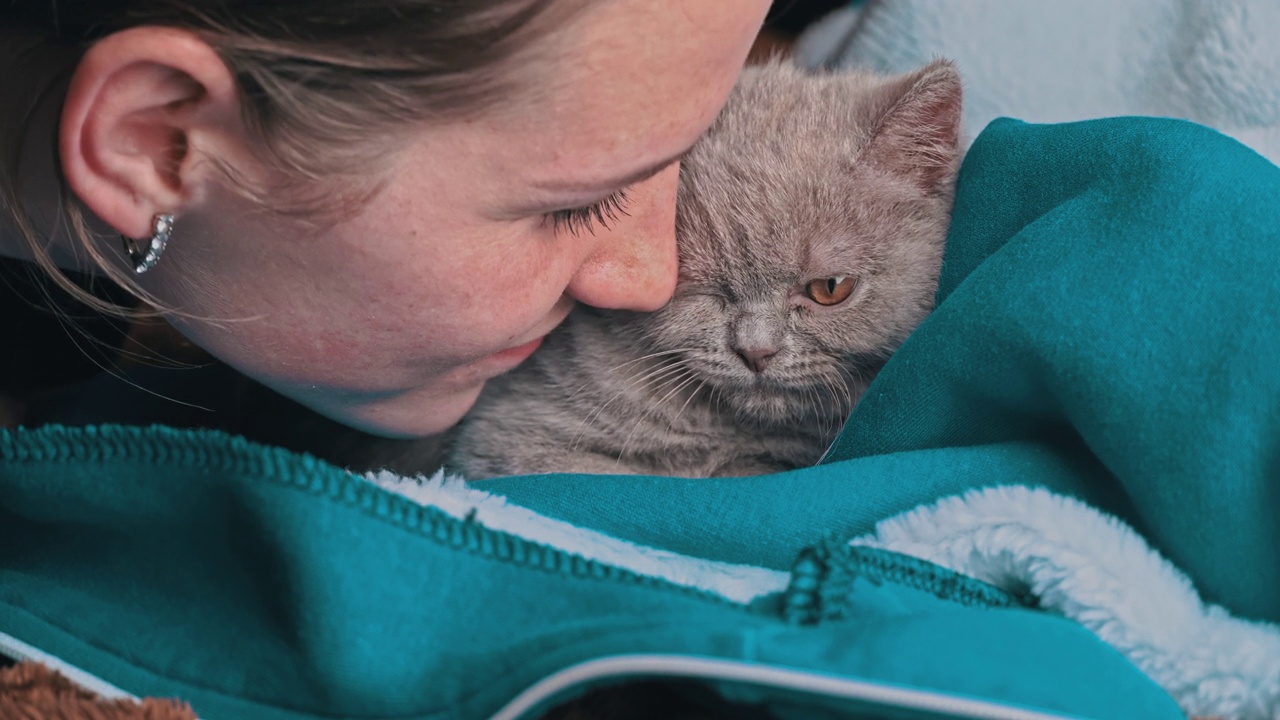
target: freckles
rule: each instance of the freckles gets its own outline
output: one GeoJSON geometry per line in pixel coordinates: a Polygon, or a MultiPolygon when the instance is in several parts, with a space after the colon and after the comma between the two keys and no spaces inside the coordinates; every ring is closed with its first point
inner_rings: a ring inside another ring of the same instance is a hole
{"type": "Polygon", "coordinates": [[[325,368],[336,370],[341,374],[340,368],[351,367],[360,355],[355,352],[363,345],[359,340],[359,333],[349,334],[345,333],[339,334],[321,332],[312,341],[310,351],[312,363],[325,368]]]}
{"type": "Polygon", "coordinates": [[[263,337],[248,339],[227,359],[248,361],[246,371],[258,378],[291,383],[303,382],[322,385],[341,382],[363,355],[360,342],[350,336],[318,328],[305,330],[281,329],[263,337]]]}

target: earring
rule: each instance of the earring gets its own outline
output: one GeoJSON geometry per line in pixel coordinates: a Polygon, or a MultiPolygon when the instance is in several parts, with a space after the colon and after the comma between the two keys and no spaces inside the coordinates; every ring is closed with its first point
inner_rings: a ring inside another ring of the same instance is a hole
{"type": "Polygon", "coordinates": [[[156,214],[153,219],[153,233],[149,240],[145,253],[139,250],[137,242],[133,239],[122,235],[121,239],[126,253],[133,265],[135,274],[142,274],[153,268],[158,262],[167,245],[174,223],[174,216],[170,214],[156,214]]]}

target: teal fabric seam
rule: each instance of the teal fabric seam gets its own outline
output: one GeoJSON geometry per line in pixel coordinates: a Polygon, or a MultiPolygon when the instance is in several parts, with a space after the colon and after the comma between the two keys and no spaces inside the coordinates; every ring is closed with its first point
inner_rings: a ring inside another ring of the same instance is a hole
{"type": "Polygon", "coordinates": [[[707,601],[753,612],[750,607],[706,591],[631,572],[560,549],[488,528],[475,521],[473,515],[461,521],[435,508],[426,507],[368,483],[313,456],[261,445],[217,431],[201,429],[183,430],[165,426],[134,427],[109,425],[76,427],[53,425],[34,429],[0,430],[0,462],[41,463],[112,461],[140,461],[230,472],[242,481],[257,478],[308,491],[368,512],[391,524],[422,534],[442,545],[481,554],[496,560],[580,578],[639,585],[700,598],[707,601]]]}
{"type": "MultiPolygon", "coordinates": [[[[135,427],[110,425],[75,427],[53,425],[40,428],[0,431],[0,462],[43,463],[102,461],[141,461],[231,472],[243,480],[257,478],[308,491],[368,512],[391,524],[416,532],[446,546],[463,549],[500,561],[586,579],[634,584],[682,594],[755,613],[768,612],[768,603],[736,603],[717,594],[639,574],[483,526],[472,515],[462,520],[357,479],[353,474],[313,457],[255,443],[214,430],[182,430],[164,426],[135,427]]],[[[999,608],[1017,604],[1009,594],[976,580],[910,556],[867,548],[851,548],[830,538],[818,546],[803,550],[792,568],[792,580],[783,595],[783,615],[794,622],[816,622],[818,615],[836,611],[830,589],[860,576],[877,583],[890,582],[929,592],[944,600],[999,608]]]]}
{"type": "Polygon", "coordinates": [[[806,625],[844,618],[857,579],[863,579],[877,586],[889,583],[929,593],[942,600],[969,606],[993,608],[1034,607],[1032,599],[1017,596],[990,584],[914,557],[876,548],[853,546],[829,536],[823,543],[802,551],[792,570],[792,579],[782,598],[782,611],[786,620],[794,624],[806,625]]]}

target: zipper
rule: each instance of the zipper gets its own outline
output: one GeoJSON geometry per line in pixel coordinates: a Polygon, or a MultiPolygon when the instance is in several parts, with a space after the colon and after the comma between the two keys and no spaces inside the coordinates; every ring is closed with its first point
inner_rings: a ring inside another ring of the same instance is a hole
{"type": "MultiPolygon", "coordinates": [[[[492,716],[490,720],[519,720],[552,698],[577,685],[622,676],[655,678],[666,677],[683,679],[694,678],[759,685],[819,696],[828,700],[834,698],[859,701],[891,708],[916,710],[962,720],[1082,720],[1078,717],[1032,710],[985,700],[971,699],[934,691],[922,691],[906,687],[741,662],[692,656],[652,655],[637,654],[610,657],[590,661],[564,669],[534,684],[492,716]]],[[[0,633],[0,654],[21,662],[37,662],[59,673],[77,685],[107,700],[124,699],[138,702],[139,698],[58,658],[4,633],[0,633]]]]}
{"type": "Polygon", "coordinates": [[[579,685],[599,686],[606,679],[645,678],[697,679],[762,686],[816,697],[828,702],[833,699],[855,701],[898,710],[908,710],[956,720],[1083,720],[1080,716],[1060,714],[934,691],[925,691],[903,686],[729,660],[693,656],[636,654],[615,656],[590,661],[564,669],[534,684],[493,715],[489,720],[529,720],[531,712],[546,712],[558,696],[579,685]]]}
{"type": "Polygon", "coordinates": [[[78,686],[108,700],[122,699],[140,701],[137,697],[124,691],[97,677],[54,656],[0,631],[0,655],[22,662],[31,662],[38,663],[60,674],[78,686]]]}

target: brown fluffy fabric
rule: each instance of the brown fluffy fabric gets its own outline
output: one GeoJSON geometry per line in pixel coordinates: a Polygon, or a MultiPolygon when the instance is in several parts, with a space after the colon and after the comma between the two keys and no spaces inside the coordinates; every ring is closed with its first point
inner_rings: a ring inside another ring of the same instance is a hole
{"type": "Polygon", "coordinates": [[[36,663],[23,663],[0,670],[0,718],[7,720],[196,720],[196,715],[188,705],[179,701],[163,699],[148,699],[138,702],[127,700],[106,700],[80,688],[64,677],[36,663]]]}

